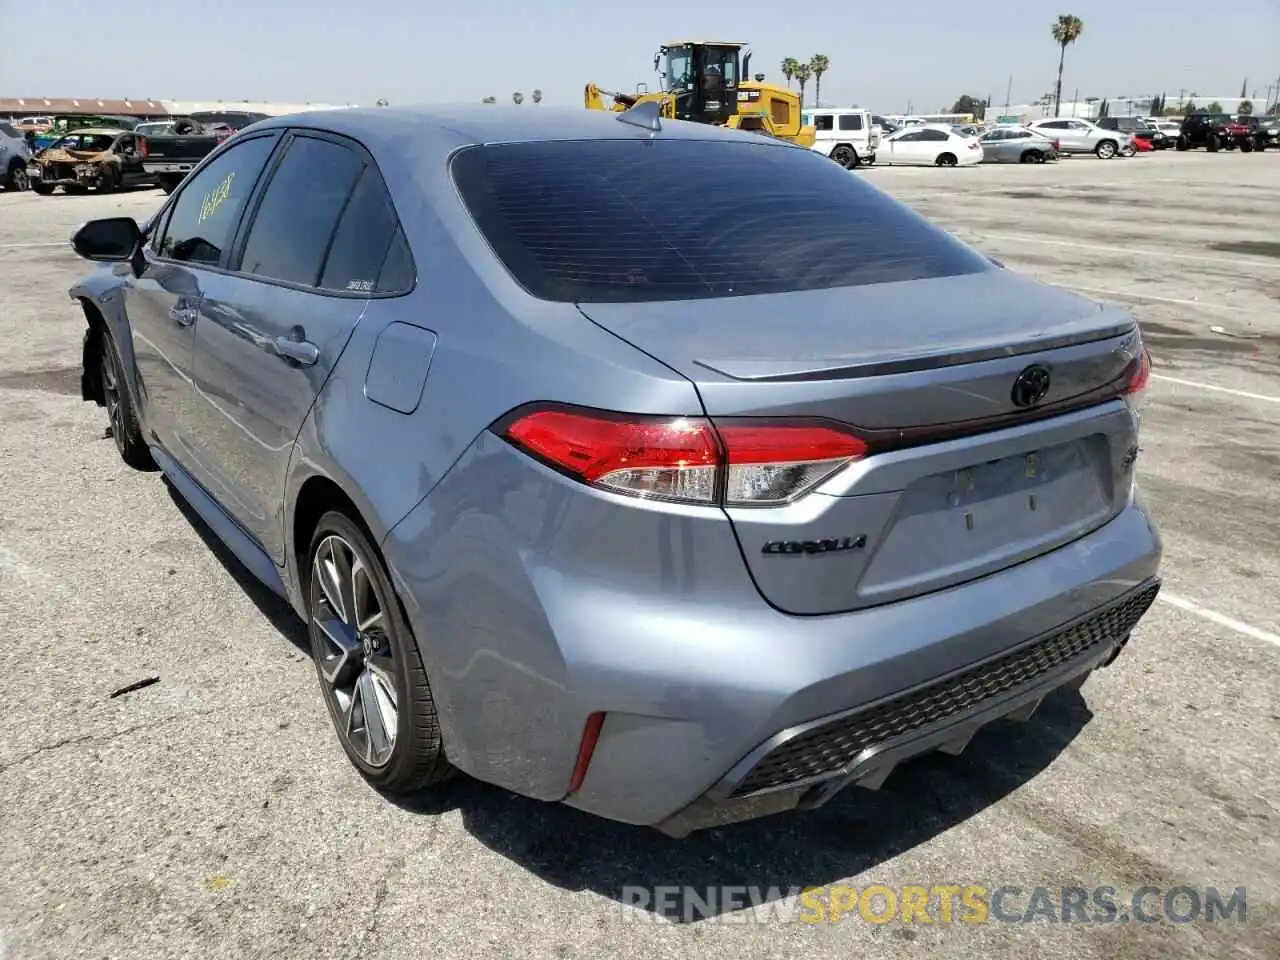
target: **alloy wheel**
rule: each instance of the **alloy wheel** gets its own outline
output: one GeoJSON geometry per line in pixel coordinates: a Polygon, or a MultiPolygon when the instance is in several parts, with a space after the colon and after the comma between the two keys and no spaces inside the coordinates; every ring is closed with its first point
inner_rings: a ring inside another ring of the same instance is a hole
{"type": "Polygon", "coordinates": [[[337,727],[354,754],[372,768],[384,767],[390,760],[395,748],[399,716],[399,699],[395,682],[396,670],[389,638],[385,604],[363,559],[345,538],[332,534],[324,538],[315,550],[311,576],[311,609],[313,650],[325,695],[336,709],[337,727]]]}
{"type": "Polygon", "coordinates": [[[29,186],[29,180],[25,168],[15,167],[10,176],[10,187],[16,192],[24,192],[28,190],[29,186]]]}
{"type": "Polygon", "coordinates": [[[105,406],[113,439],[118,451],[123,455],[125,451],[126,433],[121,402],[119,376],[112,344],[104,342],[101,351],[100,376],[105,406]]]}

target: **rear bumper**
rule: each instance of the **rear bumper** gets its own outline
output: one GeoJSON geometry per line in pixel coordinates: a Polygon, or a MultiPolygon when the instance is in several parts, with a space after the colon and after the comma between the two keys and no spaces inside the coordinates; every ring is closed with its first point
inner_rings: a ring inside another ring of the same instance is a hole
{"type": "Polygon", "coordinates": [[[159,163],[151,163],[147,162],[142,165],[146,173],[155,175],[170,174],[185,174],[191,171],[196,164],[195,162],[159,163]]]}
{"type": "Polygon", "coordinates": [[[899,764],[933,750],[958,755],[981,728],[999,719],[1028,720],[1048,694],[1062,688],[1078,688],[1096,668],[1110,664],[1128,642],[1130,631],[1151,606],[1159,590],[1159,580],[1155,577],[1105,606],[1032,640],[1005,654],[885,700],[781,731],[751,752],[707,793],[657,827],[678,838],[696,830],[792,809],[811,809],[821,806],[850,784],[877,790],[899,764]]]}
{"type": "Polygon", "coordinates": [[[814,802],[851,779],[870,784],[907,756],[966,740],[971,728],[1038,701],[1044,692],[1083,676],[1110,656],[1137,620],[1107,613],[1158,576],[1160,537],[1137,497],[1106,525],[1056,550],[979,579],[916,597],[839,615],[789,616],[763,603],[726,518],[708,509],[637,502],[588,489],[534,463],[495,437],[483,437],[381,544],[427,667],[450,760],[470,775],[529,796],[560,801],[610,819],[680,833],[814,802]],[[989,685],[996,661],[1032,647],[1041,670],[1005,666],[987,695],[956,699],[953,710],[932,706],[924,724],[893,727],[882,740],[856,740],[829,727],[862,723],[868,710],[936,689],[984,664],[989,685]],[[798,750],[816,730],[841,747],[829,765],[766,783],[764,762],[785,772],[784,751],[798,750]],[[588,717],[604,713],[600,737],[580,789],[566,796],[588,717]]]}

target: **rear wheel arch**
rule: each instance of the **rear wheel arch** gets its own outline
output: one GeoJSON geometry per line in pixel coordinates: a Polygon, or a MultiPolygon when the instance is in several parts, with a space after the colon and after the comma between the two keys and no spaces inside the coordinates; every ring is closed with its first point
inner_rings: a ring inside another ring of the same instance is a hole
{"type": "Polygon", "coordinates": [[[326,476],[317,474],[304,481],[293,499],[293,512],[291,525],[292,539],[292,554],[296,566],[299,588],[305,598],[309,553],[312,535],[324,514],[331,511],[337,511],[346,515],[362,529],[376,548],[376,541],[354,500],[335,482],[326,476]]]}

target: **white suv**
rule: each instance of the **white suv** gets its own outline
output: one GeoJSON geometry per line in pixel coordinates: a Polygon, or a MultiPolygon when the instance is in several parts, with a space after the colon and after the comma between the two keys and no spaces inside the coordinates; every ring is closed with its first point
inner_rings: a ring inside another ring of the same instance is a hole
{"type": "Polygon", "coordinates": [[[880,143],[880,130],[873,122],[869,111],[855,108],[814,108],[803,111],[803,125],[816,127],[816,141],[811,149],[820,153],[847,168],[851,168],[873,163],[880,143]]]}
{"type": "Polygon", "coordinates": [[[6,122],[0,122],[0,187],[14,191],[25,191],[28,186],[26,168],[31,156],[30,150],[23,136],[12,126],[6,122]]]}
{"type": "Polygon", "coordinates": [[[1077,118],[1059,118],[1038,119],[1029,125],[1031,129],[1059,142],[1061,154],[1093,154],[1103,159],[1110,159],[1121,153],[1131,155],[1133,151],[1132,137],[1124,132],[1103,129],[1090,122],[1077,118]]]}

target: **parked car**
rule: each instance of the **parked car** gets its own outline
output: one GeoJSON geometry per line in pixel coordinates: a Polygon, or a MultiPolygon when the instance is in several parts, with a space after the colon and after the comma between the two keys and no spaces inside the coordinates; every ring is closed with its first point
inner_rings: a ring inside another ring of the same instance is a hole
{"type": "Polygon", "coordinates": [[[815,142],[811,149],[850,169],[875,162],[881,136],[868,111],[854,108],[813,108],[802,113],[803,125],[815,127],[815,142]]]}
{"type": "Polygon", "coordinates": [[[1080,118],[1050,118],[1032,121],[1030,128],[1058,141],[1060,145],[1060,152],[1065,155],[1093,154],[1102,159],[1110,159],[1121,153],[1133,138],[1121,131],[1106,130],[1080,118]]]}
{"type": "Polygon", "coordinates": [[[1228,114],[1213,114],[1201,112],[1191,114],[1183,119],[1176,144],[1177,150],[1185,150],[1203,148],[1210,152],[1240,148],[1246,152],[1252,151],[1255,145],[1252,132],[1247,125],[1240,124],[1228,114]]]}
{"type": "Polygon", "coordinates": [[[92,188],[102,193],[109,193],[121,188],[154,185],[155,181],[143,168],[137,137],[133,132],[110,128],[86,128],[62,136],[47,148],[37,152],[28,164],[27,174],[31,189],[42,195],[50,195],[60,186],[67,192],[82,192],[92,188]]]}
{"type": "Polygon", "coordinates": [[[1051,690],[1075,685],[1119,654],[1159,589],[1160,538],[1134,487],[1141,401],[1151,362],[1131,314],[1001,268],[878,189],[806,149],[717,127],[659,120],[655,111],[496,110],[492,107],[326,110],[264,121],[221,145],[170,196],[145,231],[125,216],[89,222],[72,239],[79,255],[105,264],[69,290],[85,311],[83,398],[105,406],[115,444],[127,464],[158,468],[239,559],[307,622],[320,690],[348,758],[373,785],[392,793],[422,790],[455,768],[518,793],[672,833],[824,802],[849,783],[876,788],[899,762],[935,748],[954,753],[997,717],[1026,718],[1051,690]]]}
{"type": "Polygon", "coordinates": [[[28,185],[26,168],[32,154],[22,133],[9,123],[0,121],[0,186],[7,190],[19,192],[27,190],[28,185]]]}
{"type": "Polygon", "coordinates": [[[1172,141],[1167,137],[1165,133],[1143,119],[1135,117],[1102,117],[1097,122],[1097,126],[1102,129],[1127,133],[1134,140],[1146,140],[1153,149],[1164,149],[1172,145],[1172,141]]]}
{"type": "Polygon", "coordinates": [[[157,135],[149,135],[141,142],[145,172],[154,177],[164,193],[170,193],[197,164],[216,147],[240,130],[267,117],[264,113],[220,111],[216,112],[198,112],[171,121],[171,131],[157,135]]]}
{"type": "Polygon", "coordinates": [[[933,165],[950,167],[975,165],[983,160],[983,151],[976,138],[960,136],[948,128],[912,126],[903,128],[885,139],[877,156],[880,162],[896,165],[933,165]]]}
{"type": "Polygon", "coordinates": [[[983,163],[1041,163],[1058,159],[1059,143],[1035,130],[1020,127],[1000,126],[983,134],[979,139],[983,154],[983,163]]]}
{"type": "Polygon", "coordinates": [[[1280,148],[1280,116],[1265,116],[1252,118],[1257,122],[1253,129],[1255,137],[1255,149],[1262,150],[1280,148]]]}

